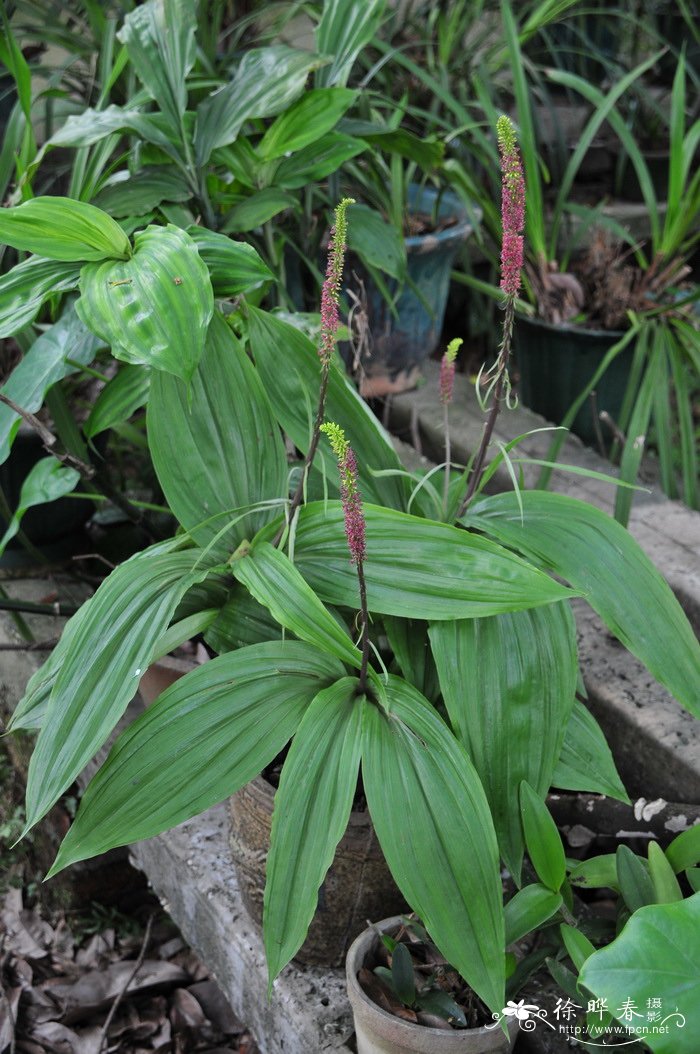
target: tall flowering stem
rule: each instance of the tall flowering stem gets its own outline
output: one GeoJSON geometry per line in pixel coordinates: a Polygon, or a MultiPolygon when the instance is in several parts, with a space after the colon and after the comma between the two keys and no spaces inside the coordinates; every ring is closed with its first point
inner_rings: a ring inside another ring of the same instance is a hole
{"type": "Polygon", "coordinates": [[[454,338],[448,345],[441,361],[440,374],[440,392],[443,409],[443,421],[445,456],[445,474],[443,492],[443,519],[447,519],[451,466],[451,443],[449,425],[449,405],[452,400],[455,375],[455,362],[457,354],[463,342],[462,338],[454,338]]]}
{"type": "Polygon", "coordinates": [[[342,430],[336,423],[329,422],[321,425],[320,430],[326,434],[337,459],[339,468],[341,500],[343,509],[345,530],[351,561],[355,564],[359,581],[361,630],[362,636],[361,666],[359,682],[359,693],[364,694],[366,689],[369,654],[369,621],[364,570],[364,562],[366,554],[365,535],[365,520],[359,488],[357,463],[355,455],[342,430]]]}
{"type": "Polygon", "coordinates": [[[516,300],[520,287],[524,257],[525,185],[521,159],[519,154],[515,129],[510,118],[502,114],[497,121],[497,137],[501,162],[502,186],[501,211],[502,224],[501,277],[500,287],[504,296],[504,316],[501,342],[497,359],[486,375],[491,378],[484,402],[493,394],[493,402],[486,421],[482,438],[475,460],[466,494],[458,514],[462,516],[477,489],[483,474],[486,455],[503,398],[508,399],[510,388],[508,365],[511,352],[516,300]]]}
{"type": "MultiPolygon", "coordinates": [[[[331,362],[340,322],[339,313],[339,301],[343,272],[347,233],[347,208],[355,202],[353,198],[343,198],[335,209],[334,223],[331,229],[326,272],[321,295],[321,333],[318,351],[321,367],[321,373],[318,404],[310,444],[302,468],[300,479],[290,505],[287,519],[290,523],[303,498],[307,477],[314,460],[320,437],[320,432],[324,417],[331,362]]],[[[282,527],[274,542],[278,544],[284,532],[282,527]]]]}

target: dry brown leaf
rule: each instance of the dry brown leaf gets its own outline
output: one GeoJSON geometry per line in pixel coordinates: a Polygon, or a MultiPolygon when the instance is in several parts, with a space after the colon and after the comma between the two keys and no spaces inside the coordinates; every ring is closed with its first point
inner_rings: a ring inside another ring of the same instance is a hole
{"type": "Polygon", "coordinates": [[[24,909],[22,901],[22,890],[11,887],[4,896],[0,913],[0,928],[6,935],[6,944],[14,955],[35,961],[46,957],[54,937],[54,929],[35,913],[24,909]]]}
{"type": "MultiPolygon", "coordinates": [[[[61,984],[47,985],[45,989],[61,1008],[61,1018],[69,1024],[82,1020],[94,1012],[108,1007],[123,990],[134,968],[134,963],[129,960],[112,964],[105,971],[91,971],[72,984],[61,984]]],[[[171,963],[157,960],[146,960],[128,985],[127,992],[131,994],[159,985],[170,985],[187,981],[187,976],[183,970],[171,963]]]]}
{"type": "Polygon", "coordinates": [[[189,993],[197,1000],[210,1022],[224,1035],[236,1035],[244,1030],[223,994],[216,983],[211,980],[205,980],[189,986],[189,993]]]}
{"type": "Polygon", "coordinates": [[[169,1017],[173,1028],[177,1031],[183,1031],[188,1028],[199,1029],[205,1025],[206,1019],[201,1007],[196,998],[185,989],[179,988],[172,993],[169,1017]]]}

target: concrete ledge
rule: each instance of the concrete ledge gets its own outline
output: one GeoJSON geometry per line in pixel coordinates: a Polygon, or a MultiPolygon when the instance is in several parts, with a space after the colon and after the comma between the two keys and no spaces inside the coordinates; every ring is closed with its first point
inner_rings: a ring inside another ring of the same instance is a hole
{"type": "Polygon", "coordinates": [[[352,1050],[345,1044],[354,1029],[342,971],[289,965],[276,981],[270,1002],[266,999],[267,973],[261,936],[242,906],[228,843],[228,814],[225,803],[167,833],[131,847],[131,861],[148,875],[153,888],[187,940],[211,970],[237,1016],[251,1029],[263,1054],[311,1054],[352,1050]]]}

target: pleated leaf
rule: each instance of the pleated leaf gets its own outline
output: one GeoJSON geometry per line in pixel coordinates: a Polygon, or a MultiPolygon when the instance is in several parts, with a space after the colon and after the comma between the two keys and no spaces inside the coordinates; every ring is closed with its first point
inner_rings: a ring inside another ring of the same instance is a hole
{"type": "Polygon", "coordinates": [[[175,131],[159,113],[143,114],[138,111],[111,105],[102,110],[87,109],[78,114],[70,115],[63,126],[54,134],[47,145],[55,147],[80,147],[93,145],[110,135],[118,133],[132,134],[158,147],[175,161],[181,160],[175,131]]]}
{"type": "MultiPolygon", "coordinates": [[[[219,313],[212,319],[200,365],[188,388],[178,379],[161,372],[152,377],[148,411],[149,447],[166,500],[180,522],[202,546],[209,544],[233,517],[233,511],[262,501],[284,498],[287,488],[287,467],[283,443],[263,386],[243,347],[219,313]]],[[[259,509],[244,517],[220,539],[218,550],[228,554],[280,510],[259,509]]]]}
{"type": "Polygon", "coordinates": [[[238,581],[244,584],[257,601],[269,609],[276,621],[301,639],[353,666],[361,666],[361,655],[345,631],[323,604],[287,557],[267,542],[260,541],[248,554],[232,562],[231,569],[238,581]]]}
{"type": "Polygon", "coordinates": [[[321,139],[289,157],[282,160],[275,175],[275,183],[287,189],[298,189],[309,183],[320,181],[338,170],[344,162],[367,149],[367,144],[361,140],[338,132],[329,132],[321,139]]]}
{"type": "Polygon", "coordinates": [[[612,754],[600,726],[586,706],[577,700],[574,704],[566,727],[561,753],[557,761],[551,781],[552,786],[560,789],[602,794],[629,804],[630,800],[616,768],[612,754]]]}
{"type": "Polygon", "coordinates": [[[504,921],[497,841],[484,791],[468,756],[425,698],[400,678],[390,677],[386,689],[388,713],[368,701],[365,708],[362,756],[362,775],[371,817],[388,864],[398,886],[413,910],[417,912],[441,952],[494,1012],[504,1006],[504,921]]]}
{"type": "MultiPolygon", "coordinates": [[[[624,1022],[625,1005],[634,1007],[636,1013],[645,1013],[649,997],[660,999],[662,1008],[661,1019],[642,1034],[644,1042],[655,1054],[696,1054],[700,1023],[700,893],[681,902],[649,905],[641,908],[629,919],[621,933],[610,945],[593,953],[584,963],[579,976],[580,987],[600,999],[604,999],[615,1017],[624,1022]]],[[[643,1024],[638,1018],[632,1018],[634,1024],[643,1024]]]]}
{"type": "Polygon", "coordinates": [[[278,44],[268,47],[251,49],[245,52],[231,82],[212,94],[198,106],[195,136],[195,143],[198,165],[206,164],[213,149],[233,142],[245,121],[252,118],[274,116],[284,110],[301,95],[309,72],[323,64],[327,60],[310,52],[291,48],[285,45],[278,44]]]}
{"type": "Polygon", "coordinates": [[[54,293],[63,292],[78,287],[79,267],[72,263],[46,259],[39,256],[32,256],[18,264],[0,277],[0,339],[15,334],[34,319],[44,302],[54,293]]]}
{"type": "Polygon", "coordinates": [[[260,604],[241,584],[234,582],[227,601],[221,608],[217,617],[205,634],[205,641],[213,650],[219,654],[255,644],[283,638],[282,628],[267,609],[260,604]]]}
{"type": "Polygon", "coordinates": [[[195,243],[201,257],[208,268],[215,296],[222,297],[234,297],[257,288],[265,282],[276,280],[274,276],[252,245],[235,241],[225,235],[196,226],[189,226],[186,231],[195,243]]]}
{"type": "Polygon", "coordinates": [[[196,26],[196,6],[189,0],[149,0],[125,16],[123,26],[117,36],[126,46],[130,61],[139,79],[175,127],[186,109],[187,98],[186,77],[194,63],[196,52],[195,32],[196,26]]]}
{"type": "Polygon", "coordinates": [[[171,165],[147,166],[135,173],[119,172],[120,179],[104,187],[94,199],[94,204],[116,217],[139,216],[151,211],[163,202],[187,202],[191,197],[191,191],[182,172],[172,164],[171,165]]]}
{"type": "Polygon", "coordinates": [[[115,357],[127,362],[148,365],[187,380],[191,378],[201,355],[213,309],[213,293],[208,271],[191,238],[181,229],[170,224],[165,227],[150,226],[135,236],[133,256],[128,261],[86,265],[81,271],[80,284],[81,297],[77,304],[78,313],[88,327],[109,344],[115,357]]]}
{"type": "MultiPolygon", "coordinates": [[[[2,387],[2,392],[25,410],[35,413],[42,407],[46,394],[55,383],[77,371],[81,365],[88,365],[93,359],[102,342],[90,332],[76,314],[73,304],[67,306],[59,320],[40,334],[14,369],[2,387]]],[[[4,404],[0,404],[0,465],[7,459],[22,419],[20,415],[4,404]]]]}
{"type": "Polygon", "coordinates": [[[332,62],[317,73],[317,84],[321,86],[346,85],[353,64],[360,52],[371,40],[381,21],[387,0],[326,0],[323,6],[323,14],[316,32],[316,41],[319,52],[333,57],[332,62]]]}
{"type": "Polygon", "coordinates": [[[257,152],[263,160],[271,160],[299,150],[313,143],[332,130],[339,119],[356,99],[358,93],[345,88],[310,89],[288,109],[279,116],[268,129],[257,147],[257,152]]]}
{"type": "Polygon", "coordinates": [[[116,375],[106,384],[94,404],[84,428],[85,435],[90,438],[126,421],[140,408],[146,404],[150,389],[150,371],[142,366],[123,364],[116,375]]]}
{"type": "MultiPolygon", "coordinates": [[[[264,311],[249,308],[250,344],[257,368],[280,425],[299,449],[306,452],[310,442],[320,388],[320,365],[317,350],[309,339],[295,327],[264,311]],[[284,369],[280,369],[280,355],[283,355],[284,369]]],[[[360,489],[364,500],[404,509],[408,496],[404,479],[392,476],[376,479],[369,470],[398,470],[402,467],[387,434],[340,370],[331,365],[325,416],[344,429],[357,457],[360,477],[360,489]]],[[[336,460],[328,443],[321,441],[315,461],[334,485],[338,477],[336,460]]]]}
{"type": "Polygon", "coordinates": [[[356,697],[357,682],[356,678],[344,678],[320,693],[309,706],[298,728],[282,770],[279,787],[275,796],[264,903],[263,929],[270,984],[302,945],[317,905],[318,891],[333,860],[336,847],[347,826],[356,789],[361,754],[364,703],[356,697]]]}
{"type": "Polygon", "coordinates": [[[63,197],[39,196],[20,205],[0,210],[0,241],[17,249],[58,261],[96,261],[108,259],[127,260],[131,255],[130,243],[120,226],[106,213],[90,204],[63,197]]]}
{"type": "Polygon", "coordinates": [[[194,669],[169,688],[117,739],[106,760],[85,791],[75,821],[63,843],[51,873],[110,848],[156,835],[220,802],[259,774],[278,755],[294,732],[308,706],[321,689],[342,676],[342,665],[304,643],[275,642],[252,646],[219,657],[194,669]]]}
{"type": "Polygon", "coordinates": [[[559,575],[582,593],[610,630],[691,713],[700,717],[700,645],[680,605],[668,585],[632,536],[619,524],[603,512],[583,502],[561,494],[539,491],[521,493],[523,520],[515,495],[503,493],[480,501],[469,514],[469,523],[559,575]]]}
{"type": "MultiPolygon", "coordinates": [[[[364,567],[369,611],[404,617],[436,620],[478,617],[533,607],[567,598],[573,594],[546,575],[497,544],[457,528],[372,505],[365,505],[367,556],[364,567]]],[[[353,608],[360,606],[356,570],[349,557],[341,502],[312,502],[301,509],[295,534],[294,564],[323,602],[353,608]]],[[[274,532],[271,527],[265,531],[265,539],[274,532]]]]}
{"type": "Polygon", "coordinates": [[[50,808],[104,743],[137,689],[140,678],[152,657],[154,646],[165,631],[181,598],[192,584],[205,578],[211,567],[196,548],[173,553],[171,543],[145,549],[118,567],[100,586],[82,618],[73,627],[70,647],[66,650],[49,701],[47,712],[29,765],[26,812],[26,830],[30,829],[50,808]]]}
{"type": "Polygon", "coordinates": [[[504,864],[519,883],[524,849],[522,828],[517,810],[513,808],[521,781],[527,780],[543,797],[549,789],[574,701],[577,679],[576,627],[568,602],[486,618],[437,622],[431,626],[429,633],[444,699],[454,731],[468,751],[483,784],[490,806],[504,864]]]}

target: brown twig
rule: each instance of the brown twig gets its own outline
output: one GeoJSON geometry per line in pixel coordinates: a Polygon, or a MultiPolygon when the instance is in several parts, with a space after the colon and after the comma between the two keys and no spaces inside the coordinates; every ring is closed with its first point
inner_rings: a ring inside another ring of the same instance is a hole
{"type": "Polygon", "coordinates": [[[148,919],[142,944],[137,958],[135,962],[134,968],[113,1003],[101,1030],[98,1050],[102,1051],[107,1044],[108,1039],[107,1033],[118,1008],[127,992],[129,987],[142,965],[144,960],[150,939],[152,927],[155,915],[151,914],[148,919]]]}

